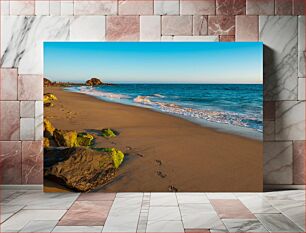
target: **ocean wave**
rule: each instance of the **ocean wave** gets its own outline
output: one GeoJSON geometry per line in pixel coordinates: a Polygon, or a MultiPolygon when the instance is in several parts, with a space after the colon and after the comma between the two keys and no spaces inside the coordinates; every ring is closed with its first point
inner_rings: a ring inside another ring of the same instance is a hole
{"type": "Polygon", "coordinates": [[[165,98],[165,96],[160,94],[153,94],[153,96],[161,98],[165,98]]]}
{"type": "Polygon", "coordinates": [[[89,95],[97,97],[103,97],[113,99],[124,99],[129,98],[129,96],[120,94],[117,94],[109,92],[104,92],[96,89],[92,87],[87,87],[83,86],[78,88],[78,92],[89,95]]]}
{"type": "Polygon", "coordinates": [[[175,104],[171,103],[158,102],[150,100],[150,96],[137,96],[134,100],[135,103],[147,105],[154,107],[157,107],[160,111],[192,118],[201,119],[211,122],[218,123],[227,124],[235,126],[245,127],[248,128],[252,128],[262,133],[262,128],[254,126],[254,123],[261,121],[255,116],[233,112],[220,111],[208,110],[203,110],[184,107],[179,106],[175,104]]]}

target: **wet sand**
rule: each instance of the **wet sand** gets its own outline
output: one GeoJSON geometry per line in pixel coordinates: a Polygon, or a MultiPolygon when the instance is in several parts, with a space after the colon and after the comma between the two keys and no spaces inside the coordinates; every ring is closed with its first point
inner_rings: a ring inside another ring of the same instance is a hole
{"type": "MultiPolygon", "coordinates": [[[[206,191],[231,192],[243,191],[247,192],[262,191],[263,187],[262,161],[263,157],[262,153],[263,147],[261,141],[251,139],[216,131],[196,124],[183,119],[143,108],[101,101],[93,97],[78,93],[67,92],[58,87],[46,87],[45,92],[50,92],[55,94],[59,100],[55,102],[55,106],[45,108],[45,115],[53,124],[57,128],[62,129],[94,132],[103,128],[111,128],[121,133],[118,137],[110,139],[99,138],[96,142],[96,147],[115,147],[123,151],[126,155],[124,162],[119,169],[117,177],[109,184],[96,191],[107,192],[161,192],[168,191],[170,186],[175,187],[178,191],[187,192],[206,191]]],[[[45,184],[45,191],[63,191],[68,190],[48,180],[45,184]]]]}

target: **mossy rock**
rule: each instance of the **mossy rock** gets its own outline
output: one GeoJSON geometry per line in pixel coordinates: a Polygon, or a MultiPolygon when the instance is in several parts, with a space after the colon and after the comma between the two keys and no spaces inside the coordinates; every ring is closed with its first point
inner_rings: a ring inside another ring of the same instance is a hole
{"type": "Polygon", "coordinates": [[[124,153],[122,151],[118,150],[115,148],[92,148],[95,150],[101,152],[105,152],[110,153],[113,161],[113,164],[116,169],[119,168],[119,167],[122,163],[124,159],[124,153]]]}
{"type": "Polygon", "coordinates": [[[76,147],[78,146],[77,139],[77,133],[76,131],[72,131],[64,130],[55,129],[53,135],[56,142],[58,146],[71,147],[76,147]]]}
{"type": "Polygon", "coordinates": [[[116,133],[112,130],[108,128],[106,129],[102,129],[101,134],[102,137],[109,138],[116,137],[116,133]]]}
{"type": "Polygon", "coordinates": [[[44,137],[43,142],[43,144],[44,148],[48,148],[50,146],[50,142],[48,138],[44,137]]]}
{"type": "Polygon", "coordinates": [[[52,137],[55,129],[50,121],[45,118],[44,119],[43,123],[44,125],[44,133],[45,137],[52,137]]]}
{"type": "Polygon", "coordinates": [[[55,99],[55,101],[59,99],[53,94],[51,93],[47,93],[45,94],[44,95],[44,100],[47,99],[51,101],[54,101],[55,99]]]}
{"type": "Polygon", "coordinates": [[[80,146],[89,146],[93,144],[93,140],[94,138],[91,134],[85,133],[78,133],[77,138],[77,144],[80,146]]]}
{"type": "Polygon", "coordinates": [[[45,107],[51,107],[55,105],[51,102],[58,100],[56,96],[54,94],[50,93],[46,93],[45,95],[44,93],[43,102],[45,107]]]}

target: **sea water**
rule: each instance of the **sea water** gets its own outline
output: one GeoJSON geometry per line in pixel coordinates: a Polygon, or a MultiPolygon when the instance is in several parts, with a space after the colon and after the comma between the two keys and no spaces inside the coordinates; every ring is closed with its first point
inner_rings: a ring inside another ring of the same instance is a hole
{"type": "Polygon", "coordinates": [[[68,87],[66,90],[83,93],[100,99],[106,101],[148,108],[187,119],[201,125],[236,134],[262,140],[263,124],[263,85],[259,84],[118,84],[114,85],[90,87],[86,86],[68,87]]]}

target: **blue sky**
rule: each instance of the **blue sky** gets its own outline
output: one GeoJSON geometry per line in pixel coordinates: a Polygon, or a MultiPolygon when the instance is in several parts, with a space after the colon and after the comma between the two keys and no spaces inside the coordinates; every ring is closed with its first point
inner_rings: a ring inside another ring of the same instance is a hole
{"type": "Polygon", "coordinates": [[[101,78],[104,82],[117,83],[262,83],[263,75],[263,43],[245,42],[228,43],[212,42],[112,42],[44,42],[44,75],[54,81],[85,81],[92,77],[96,77],[101,78]]]}

